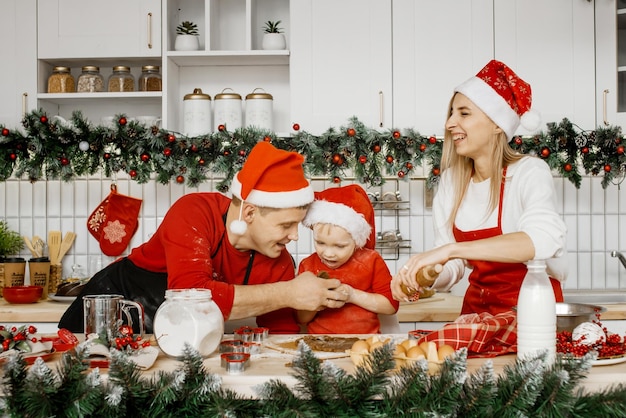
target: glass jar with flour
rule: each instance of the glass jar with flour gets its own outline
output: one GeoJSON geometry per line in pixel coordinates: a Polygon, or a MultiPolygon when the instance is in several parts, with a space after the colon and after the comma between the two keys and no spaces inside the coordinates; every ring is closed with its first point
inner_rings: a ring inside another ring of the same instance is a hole
{"type": "Polygon", "coordinates": [[[185,343],[197,350],[202,357],[207,357],[215,351],[219,344],[224,332],[224,323],[223,316],[219,308],[212,298],[211,289],[170,289],[165,292],[165,300],[156,312],[153,325],[155,338],[162,351],[169,356],[176,357],[182,356],[185,343]]]}

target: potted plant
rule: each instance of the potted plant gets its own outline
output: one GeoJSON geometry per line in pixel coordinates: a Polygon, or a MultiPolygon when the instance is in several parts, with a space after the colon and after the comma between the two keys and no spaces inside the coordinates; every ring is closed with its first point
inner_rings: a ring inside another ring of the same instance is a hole
{"type": "Polygon", "coordinates": [[[24,245],[23,239],[18,232],[11,230],[5,219],[0,222],[0,288],[4,287],[8,285],[13,285],[12,279],[15,278],[23,284],[25,269],[25,260],[19,257],[9,258],[7,256],[17,255],[24,245]],[[10,279],[5,282],[5,276],[10,279]]]}
{"type": "Polygon", "coordinates": [[[286,48],[286,42],[283,32],[282,34],[283,29],[279,26],[281,22],[280,20],[276,21],[266,21],[264,28],[264,35],[262,43],[262,48],[265,50],[282,50],[286,48]]]}
{"type": "Polygon", "coordinates": [[[196,24],[190,21],[184,21],[176,27],[176,32],[177,36],[176,37],[174,48],[178,51],[190,51],[199,49],[199,39],[198,37],[199,33],[196,24]]]}

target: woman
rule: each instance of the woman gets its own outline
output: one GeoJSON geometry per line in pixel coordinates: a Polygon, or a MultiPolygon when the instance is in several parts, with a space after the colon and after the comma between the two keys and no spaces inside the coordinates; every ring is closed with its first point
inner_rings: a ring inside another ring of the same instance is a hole
{"type": "Polygon", "coordinates": [[[520,287],[526,273],[525,262],[534,259],[545,259],[557,301],[562,301],[561,284],[567,277],[566,243],[566,226],[557,212],[553,179],[548,165],[541,159],[516,153],[508,144],[520,124],[531,130],[539,128],[539,119],[531,108],[531,87],[503,63],[492,60],[478,74],[456,88],[450,103],[441,162],[442,173],[438,190],[433,203],[433,218],[435,233],[435,249],[412,256],[392,280],[392,293],[397,300],[408,300],[400,285],[418,289],[415,274],[425,266],[440,263],[445,265],[433,287],[448,290],[463,277],[466,266],[472,268],[461,314],[487,312],[494,314],[510,310],[516,305],[520,287]]]}

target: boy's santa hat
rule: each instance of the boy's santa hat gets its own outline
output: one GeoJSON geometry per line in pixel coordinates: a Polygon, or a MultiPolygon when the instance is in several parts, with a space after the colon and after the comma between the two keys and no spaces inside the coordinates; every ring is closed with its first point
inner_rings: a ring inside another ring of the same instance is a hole
{"type": "Polygon", "coordinates": [[[496,60],[492,60],[473,77],[453,90],[463,94],[475,104],[497,125],[504,131],[508,139],[512,138],[520,124],[527,130],[533,131],[539,128],[541,121],[539,113],[531,109],[532,99],[531,86],[519,77],[505,64],[496,60]]]}
{"type": "Polygon", "coordinates": [[[311,229],[317,223],[332,224],[346,229],[351,235],[358,247],[363,247],[374,249],[376,239],[374,210],[370,200],[363,188],[357,185],[349,185],[341,187],[331,188],[315,193],[315,200],[311,205],[302,223],[311,229]]]}
{"type": "Polygon", "coordinates": [[[231,232],[241,235],[247,230],[247,224],[241,218],[244,201],[261,207],[274,208],[293,208],[308,205],[314,200],[314,194],[309,182],[305,177],[302,165],[304,160],[303,156],[295,152],[284,151],[276,148],[268,142],[261,141],[253,147],[241,170],[234,176],[231,187],[232,194],[241,200],[239,220],[231,222],[230,228],[231,232]]]}

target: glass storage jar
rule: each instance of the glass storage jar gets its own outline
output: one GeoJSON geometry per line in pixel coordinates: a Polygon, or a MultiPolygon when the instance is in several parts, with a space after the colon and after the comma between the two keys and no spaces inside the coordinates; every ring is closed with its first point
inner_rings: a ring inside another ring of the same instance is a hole
{"type": "Polygon", "coordinates": [[[135,81],[134,77],[131,73],[129,67],[125,66],[115,66],[112,73],[108,79],[108,92],[131,92],[135,89],[134,85],[135,81]]]}
{"type": "Polygon", "coordinates": [[[161,350],[169,356],[178,357],[182,355],[186,342],[197,351],[203,357],[207,357],[214,352],[223,337],[224,329],[224,319],[221,311],[212,298],[212,292],[208,289],[195,289],[170,289],[165,291],[165,300],[160,306],[155,314],[153,325],[154,336],[161,350]]]}
{"type": "Polygon", "coordinates": [[[104,91],[104,80],[102,76],[99,71],[99,66],[83,66],[82,71],[78,78],[77,83],[77,92],[100,92],[104,91]]]}
{"type": "Polygon", "coordinates": [[[138,91],[162,91],[162,79],[159,66],[147,65],[142,67],[142,73],[139,78],[138,83],[138,91]]]}
{"type": "Polygon", "coordinates": [[[55,66],[52,73],[48,79],[48,93],[64,93],[75,92],[75,81],[73,77],[70,72],[70,68],[63,66],[55,66]]]}

